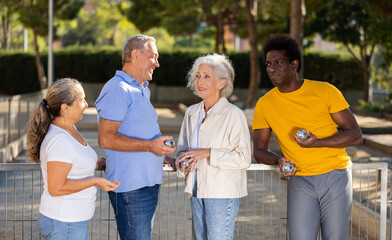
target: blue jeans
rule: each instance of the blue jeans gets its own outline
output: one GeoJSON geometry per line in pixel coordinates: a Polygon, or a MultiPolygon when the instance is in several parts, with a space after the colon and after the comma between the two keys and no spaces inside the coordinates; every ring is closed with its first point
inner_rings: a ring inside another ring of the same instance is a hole
{"type": "Polygon", "coordinates": [[[141,240],[139,239],[147,240],[151,238],[152,222],[157,205],[160,186],[161,185],[157,184],[151,187],[146,187],[132,191],[119,193],[113,192],[109,192],[109,197],[114,210],[115,215],[120,238],[124,240],[141,240]]]}
{"type": "Polygon", "coordinates": [[[235,226],[235,218],[238,212],[239,208],[239,198],[216,199],[218,198],[197,198],[197,186],[196,181],[193,188],[193,194],[190,200],[191,204],[193,221],[196,237],[197,240],[224,240],[233,239],[235,226]]]}
{"type": "Polygon", "coordinates": [[[52,219],[40,213],[39,214],[38,221],[39,223],[40,231],[44,239],[51,240],[71,240],[75,239],[82,240],[89,240],[88,227],[90,220],[79,222],[64,222],[52,219]]]}
{"type": "Polygon", "coordinates": [[[288,188],[288,221],[289,235],[291,240],[312,240],[317,239],[317,234],[320,226],[323,240],[346,240],[349,236],[349,220],[352,202],[352,183],[351,168],[335,170],[324,174],[312,176],[295,176],[291,177],[288,188]]]}

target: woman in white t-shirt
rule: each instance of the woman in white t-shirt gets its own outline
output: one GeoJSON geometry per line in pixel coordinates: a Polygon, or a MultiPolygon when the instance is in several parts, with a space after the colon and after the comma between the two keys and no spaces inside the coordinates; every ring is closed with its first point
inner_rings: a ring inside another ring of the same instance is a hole
{"type": "Polygon", "coordinates": [[[113,191],[120,185],[119,181],[111,182],[103,178],[94,178],[94,170],[104,165],[104,159],[100,158],[97,162],[97,155],[75,127],[75,123],[83,118],[83,114],[88,105],[85,99],[85,93],[80,83],[76,79],[65,78],[56,81],[48,90],[46,98],[36,106],[31,115],[27,137],[27,151],[28,159],[41,164],[42,173],[44,181],[44,190],[41,198],[39,220],[40,230],[45,239],[89,239],[87,228],[88,224],[94,213],[96,196],[96,186],[105,191],[113,191]]]}

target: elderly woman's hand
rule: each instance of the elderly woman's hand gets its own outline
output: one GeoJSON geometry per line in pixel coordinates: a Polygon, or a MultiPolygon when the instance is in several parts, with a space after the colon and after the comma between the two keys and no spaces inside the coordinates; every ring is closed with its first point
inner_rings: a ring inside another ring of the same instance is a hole
{"type": "MultiPolygon", "coordinates": [[[[180,159],[178,160],[177,165],[186,160],[187,160],[187,163],[192,163],[192,166],[190,170],[189,168],[189,171],[193,171],[197,160],[210,157],[210,149],[190,149],[182,154],[180,159]]],[[[185,171],[185,165],[183,165],[181,169],[181,171],[185,171]]]]}

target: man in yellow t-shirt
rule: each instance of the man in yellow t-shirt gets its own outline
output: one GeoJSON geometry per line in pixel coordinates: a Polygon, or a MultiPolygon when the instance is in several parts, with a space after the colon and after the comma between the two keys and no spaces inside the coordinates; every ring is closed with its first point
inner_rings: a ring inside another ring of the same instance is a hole
{"type": "Polygon", "coordinates": [[[349,218],[351,210],[352,197],[351,162],[344,147],[360,144],[362,140],[362,133],[354,117],[350,111],[349,106],[340,91],[329,83],[300,79],[297,75],[301,68],[301,52],[296,41],[287,35],[276,35],[267,40],[264,46],[263,51],[268,75],[275,88],[259,99],[255,108],[253,124],[254,136],[254,156],[257,161],[266,164],[279,164],[282,175],[286,177],[291,177],[288,188],[288,204],[287,208],[289,235],[291,240],[312,240],[317,238],[317,234],[320,226],[323,240],[333,239],[348,240],[349,218]],[[284,157],[267,150],[272,130],[276,136],[284,157]],[[292,163],[295,170],[291,173],[285,173],[282,168],[287,163],[292,163]],[[302,140],[295,135],[300,130],[306,130],[307,140],[302,140]]]}

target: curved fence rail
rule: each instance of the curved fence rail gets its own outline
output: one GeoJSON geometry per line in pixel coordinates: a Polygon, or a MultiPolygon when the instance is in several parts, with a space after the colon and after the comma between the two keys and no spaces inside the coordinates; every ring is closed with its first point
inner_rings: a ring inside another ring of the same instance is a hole
{"type": "Polygon", "coordinates": [[[46,89],[41,91],[25,94],[17,95],[10,97],[0,97],[0,163],[9,162],[21,152],[25,143],[27,129],[30,113],[33,109],[37,102],[41,101],[46,93],[46,89]]]}

